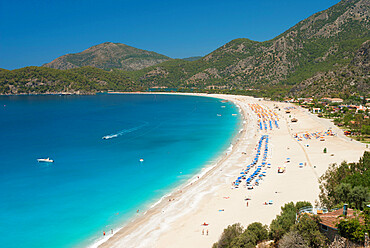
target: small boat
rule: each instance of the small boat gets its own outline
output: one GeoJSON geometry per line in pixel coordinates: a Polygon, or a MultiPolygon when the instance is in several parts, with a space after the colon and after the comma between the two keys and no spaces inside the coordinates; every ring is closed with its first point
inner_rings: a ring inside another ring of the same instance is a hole
{"type": "Polygon", "coordinates": [[[49,158],[44,159],[46,158],[41,158],[36,160],[39,162],[43,162],[52,163],[55,161],[49,158]]]}
{"type": "Polygon", "coordinates": [[[118,136],[119,135],[115,134],[113,135],[107,135],[102,137],[102,139],[106,140],[109,139],[114,138],[118,136]]]}

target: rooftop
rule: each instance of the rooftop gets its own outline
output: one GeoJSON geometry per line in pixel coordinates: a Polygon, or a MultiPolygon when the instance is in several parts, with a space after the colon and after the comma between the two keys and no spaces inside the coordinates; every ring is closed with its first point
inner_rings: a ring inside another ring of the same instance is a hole
{"type": "MultiPolygon", "coordinates": [[[[339,223],[340,220],[344,219],[343,212],[343,208],[320,215],[321,222],[320,223],[329,227],[334,228],[332,229],[337,229],[336,224],[339,223]]],[[[357,216],[355,210],[347,208],[347,218],[351,219],[356,217],[357,216]]]]}

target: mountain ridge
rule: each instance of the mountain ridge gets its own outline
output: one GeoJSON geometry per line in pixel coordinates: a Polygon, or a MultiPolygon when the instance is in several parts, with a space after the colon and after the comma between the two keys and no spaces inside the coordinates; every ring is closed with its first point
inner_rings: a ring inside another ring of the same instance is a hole
{"type": "Polygon", "coordinates": [[[198,61],[180,64],[174,61],[141,70],[138,78],[142,83],[161,84],[177,79],[182,87],[219,88],[239,89],[243,90],[253,88],[257,89],[269,85],[275,85],[280,84],[293,85],[313,76],[316,72],[327,71],[340,64],[348,64],[361,44],[370,38],[369,25],[369,0],[346,0],[339,3],[327,9],[312,15],[271,40],[260,42],[244,38],[232,40],[204,57],[198,61]],[[160,75],[152,72],[161,71],[160,75]],[[145,73],[153,67],[153,71],[145,73]],[[171,73],[175,74],[174,78],[171,73]]]}
{"type": "Polygon", "coordinates": [[[67,54],[59,57],[50,62],[42,66],[57,69],[64,69],[62,70],[77,68],[85,66],[90,66],[106,70],[116,69],[127,70],[138,70],[172,59],[168,57],[157,53],[136,48],[120,43],[105,42],[91,47],[81,52],[77,53],[67,54]]]}
{"type": "MultiPolygon", "coordinates": [[[[357,56],[360,50],[366,49],[370,36],[370,0],[343,0],[337,4],[327,9],[314,14],[298,23],[273,39],[261,42],[243,38],[235,39],[218,48],[214,51],[195,61],[186,61],[182,59],[171,59],[158,64],[135,71],[125,71],[114,69],[110,75],[97,70],[84,68],[80,70],[72,69],[71,73],[82,73],[95,83],[97,77],[93,73],[98,74],[108,84],[96,86],[95,91],[104,90],[110,90],[109,86],[117,89],[121,87],[126,89],[127,84],[134,90],[147,90],[151,88],[175,88],[181,91],[223,92],[233,92],[271,97],[298,96],[305,94],[305,87],[311,87],[306,94],[321,94],[314,90],[313,83],[327,85],[336,90],[326,91],[331,94],[338,94],[343,84],[353,94],[370,94],[367,71],[362,68],[368,66],[365,56],[357,56]],[[115,79],[113,84],[108,80],[112,80],[113,75],[115,79]],[[328,85],[326,78],[331,78],[328,85]]],[[[26,78],[19,70],[16,75],[18,81],[9,79],[10,72],[0,72],[0,81],[2,85],[17,84],[13,89],[13,93],[17,87],[33,90],[22,85],[30,82],[30,80],[41,82],[46,79],[50,81],[54,80],[52,75],[60,73],[53,71],[35,71],[33,78],[26,78]]],[[[8,92],[4,85],[2,92],[8,92]]]]}

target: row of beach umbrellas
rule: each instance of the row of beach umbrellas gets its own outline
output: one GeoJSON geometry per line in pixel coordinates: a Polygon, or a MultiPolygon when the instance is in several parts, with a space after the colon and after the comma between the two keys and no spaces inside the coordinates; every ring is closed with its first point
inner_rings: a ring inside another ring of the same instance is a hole
{"type": "Polygon", "coordinates": [[[266,176],[266,172],[261,172],[262,168],[262,166],[271,165],[266,163],[268,151],[268,142],[269,140],[268,135],[262,135],[258,143],[256,155],[253,160],[252,163],[247,166],[246,169],[241,172],[240,171],[240,175],[235,182],[234,181],[235,186],[240,186],[239,185],[242,181],[242,180],[246,179],[246,183],[247,185],[251,183],[256,178],[255,183],[259,183],[260,179],[264,176],[266,176]],[[254,167],[257,163],[258,161],[260,156],[263,143],[264,140],[265,142],[264,151],[263,153],[262,164],[255,169],[247,179],[247,175],[253,166],[254,167]]]}

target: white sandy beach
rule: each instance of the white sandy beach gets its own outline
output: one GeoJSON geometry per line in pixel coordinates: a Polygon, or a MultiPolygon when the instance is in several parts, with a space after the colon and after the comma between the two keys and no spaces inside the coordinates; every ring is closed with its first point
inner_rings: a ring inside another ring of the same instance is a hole
{"type": "Polygon", "coordinates": [[[239,222],[244,226],[256,221],[268,225],[280,211],[280,207],[289,201],[309,201],[313,203],[318,199],[319,189],[318,179],[332,163],[340,163],[344,160],[351,162],[358,161],[367,147],[356,141],[352,141],[343,135],[341,130],[336,127],[328,120],[321,119],[300,108],[292,109],[290,114],[285,113],[284,107],[294,106],[290,104],[266,101],[259,101],[251,97],[224,95],[203,95],[229,100],[240,106],[244,117],[243,130],[234,142],[232,150],[226,154],[214,165],[210,165],[199,177],[195,176],[192,182],[179,188],[145,213],[140,214],[136,219],[122,228],[99,247],[149,247],[168,248],[211,247],[219,238],[224,228],[231,224],[239,222]],[[265,134],[269,134],[269,149],[267,162],[272,164],[261,184],[252,190],[247,189],[242,186],[238,189],[232,188],[232,183],[252,160],[255,155],[255,148],[260,137],[265,134]],[[257,103],[261,106],[275,111],[279,117],[279,129],[266,130],[260,131],[257,125],[257,117],[247,103],[257,103]],[[332,136],[325,136],[325,142],[318,139],[306,139],[299,141],[292,136],[297,133],[325,131],[330,128],[338,135],[332,136]],[[276,169],[280,166],[286,166],[286,173],[278,174],[276,169]],[[294,117],[298,119],[297,124],[289,121],[294,117]],[[273,201],[273,205],[264,205],[263,202],[273,201]],[[305,167],[299,168],[299,163],[306,163],[305,167]],[[245,200],[247,196],[251,198],[248,202],[248,208],[245,200]],[[327,148],[327,154],[323,153],[323,148],[327,148]],[[201,226],[205,221],[209,226],[201,226]],[[290,157],[290,163],[285,161],[290,157]]]}

